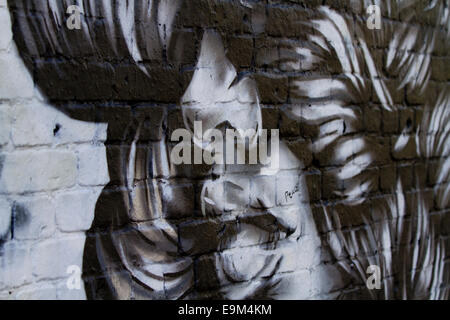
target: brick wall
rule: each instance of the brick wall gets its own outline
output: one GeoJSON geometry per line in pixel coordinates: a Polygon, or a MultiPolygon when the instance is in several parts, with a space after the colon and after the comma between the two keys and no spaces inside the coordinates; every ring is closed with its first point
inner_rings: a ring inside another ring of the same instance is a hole
{"type": "Polygon", "coordinates": [[[106,125],[87,123],[71,119],[53,108],[40,97],[29,74],[19,56],[12,40],[11,21],[6,1],[0,1],[0,23],[3,31],[0,37],[0,83],[0,118],[1,172],[0,176],[1,230],[1,256],[0,295],[1,299],[22,299],[37,298],[62,299],[85,298],[84,290],[68,290],[66,284],[68,276],[67,269],[70,265],[81,266],[86,231],[91,227],[96,201],[104,185],[109,181],[105,153],[106,125]]]}
{"type": "MultiPolygon", "coordinates": [[[[23,53],[26,42],[14,44],[10,12],[6,0],[0,0],[0,94],[0,299],[79,299],[112,297],[106,285],[115,286],[119,298],[178,298],[187,293],[170,275],[164,274],[161,288],[151,295],[134,283],[120,258],[112,257],[107,266],[88,261],[99,237],[115,239],[109,232],[138,247],[134,234],[138,229],[154,242],[136,253],[190,266],[184,277],[188,298],[240,298],[257,287],[274,298],[318,299],[335,298],[344,293],[356,299],[372,296],[358,275],[358,265],[383,264],[376,256],[391,257],[392,270],[385,266],[384,286],[399,286],[403,278],[396,268],[411,257],[417,244],[432,237],[431,261],[419,253],[419,263],[410,268],[424,274],[441,266],[442,278],[408,298],[448,297],[448,255],[444,248],[436,255],[436,246],[449,247],[448,123],[436,119],[448,119],[449,88],[448,21],[440,22],[439,9],[426,11],[422,0],[406,10],[415,17],[410,20],[405,11],[387,12],[388,4],[382,4],[382,30],[369,30],[365,23],[368,1],[257,1],[246,6],[238,1],[212,0],[185,1],[176,17],[172,39],[177,45],[147,55],[139,62],[151,77],[146,77],[120,43],[116,53],[109,52],[104,38],[105,17],[87,15],[86,23],[97,23],[97,46],[103,51],[98,57],[82,46],[84,37],[64,31],[73,47],[56,49],[47,42],[37,52],[23,53]],[[211,49],[217,59],[222,49],[234,71],[242,79],[251,79],[257,88],[263,128],[280,130],[280,169],[269,175],[257,166],[174,166],[163,160],[172,132],[185,126],[179,101],[193,80],[206,29],[215,31],[223,47],[211,49]],[[373,242],[364,242],[364,230],[398,230],[399,224],[410,226],[386,242],[382,235],[373,242]],[[77,266],[86,273],[80,290],[68,289],[69,266],[77,266]],[[202,216],[202,191],[208,183],[216,206],[208,217],[202,216]],[[280,221],[289,220],[290,213],[298,214],[294,236],[270,219],[281,213],[280,221]],[[255,268],[267,264],[267,248],[276,243],[277,266],[255,274],[255,268]],[[232,270],[237,274],[223,276],[220,264],[235,263],[239,259],[248,260],[232,270]],[[426,220],[419,238],[414,238],[423,205],[426,220]],[[275,229],[262,233],[248,226],[273,224],[275,229]],[[174,233],[171,246],[159,241],[161,229],[165,235],[174,233]],[[288,201],[284,193],[301,184],[300,193],[288,201]],[[443,104],[440,115],[426,122],[428,111],[437,109],[443,104]],[[158,198],[148,197],[150,184],[157,190],[158,198]],[[393,63],[388,67],[389,48],[395,52],[393,63]],[[347,54],[352,66],[350,72],[343,64],[347,54]],[[322,50],[311,35],[324,39],[322,50]],[[338,113],[329,100],[346,108],[338,113]],[[403,41],[409,37],[420,38],[420,43],[403,41]],[[349,46],[338,46],[342,34],[351,36],[341,40],[349,46]],[[421,66],[428,66],[429,74],[423,77],[421,66]],[[355,247],[344,242],[360,238],[355,247]],[[310,113],[309,108],[323,108],[318,114],[310,113]],[[239,192],[228,189],[231,183],[239,186],[239,192]],[[314,21],[320,26],[316,29],[304,23],[314,21]],[[176,258],[164,256],[169,252],[178,254],[176,258]],[[331,142],[326,139],[334,134],[339,136],[331,142]],[[349,34],[342,33],[346,22],[349,34]],[[364,53],[364,41],[370,54],[364,53]],[[401,37],[395,44],[396,31],[401,37]],[[329,8],[320,12],[319,5],[329,8]],[[395,263],[395,255],[403,257],[395,263]],[[354,44],[354,56],[349,53],[354,44]]],[[[39,10],[33,15],[19,16],[17,24],[43,19],[39,10]]],[[[17,1],[17,11],[28,1],[17,1]]],[[[375,297],[384,298],[384,292],[375,292],[375,297]]]]}

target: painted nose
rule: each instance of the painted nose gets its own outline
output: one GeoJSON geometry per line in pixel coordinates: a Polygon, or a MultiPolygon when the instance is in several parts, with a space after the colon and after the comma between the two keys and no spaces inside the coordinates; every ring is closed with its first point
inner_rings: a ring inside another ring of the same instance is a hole
{"type": "MultiPolygon", "coordinates": [[[[202,41],[200,55],[192,79],[181,100],[183,116],[185,127],[193,132],[195,121],[202,121],[203,132],[209,129],[216,129],[226,124],[230,127],[243,130],[253,129],[257,133],[262,126],[262,119],[256,83],[253,79],[246,77],[239,79],[236,69],[227,57],[220,35],[212,31],[205,31],[202,41]]],[[[195,136],[199,141],[202,137],[195,136]]]]}

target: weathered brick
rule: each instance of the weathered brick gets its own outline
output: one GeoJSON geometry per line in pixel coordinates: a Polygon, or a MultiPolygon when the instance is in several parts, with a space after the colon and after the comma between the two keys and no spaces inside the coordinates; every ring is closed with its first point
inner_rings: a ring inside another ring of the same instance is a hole
{"type": "Polygon", "coordinates": [[[274,283],[278,283],[276,287],[277,289],[274,295],[275,299],[297,299],[301,300],[310,298],[312,294],[312,290],[314,282],[309,271],[303,270],[305,271],[299,271],[294,273],[278,274],[271,278],[274,283]]]}
{"type": "Polygon", "coordinates": [[[271,68],[277,68],[280,57],[278,47],[278,41],[272,38],[263,37],[255,39],[255,46],[256,50],[255,57],[255,66],[258,68],[264,68],[262,69],[271,68]]]}
{"type": "Polygon", "coordinates": [[[20,61],[18,56],[11,52],[7,54],[0,54],[0,97],[3,99],[15,99],[22,98],[20,99],[32,98],[34,91],[34,85],[30,75],[26,70],[22,62],[20,61]]]}
{"type": "Polygon", "coordinates": [[[399,118],[398,111],[396,110],[389,111],[385,109],[382,109],[382,129],[383,133],[388,134],[398,133],[399,122],[399,118]]]}
{"type": "Polygon", "coordinates": [[[4,192],[14,192],[18,193],[49,190],[53,190],[71,187],[75,184],[77,172],[76,158],[74,153],[65,151],[48,150],[42,151],[26,150],[28,151],[17,151],[5,157],[3,167],[2,174],[0,178],[0,190],[4,192]]]}
{"type": "Polygon", "coordinates": [[[31,263],[33,275],[38,279],[55,279],[67,276],[68,267],[73,266],[77,266],[82,270],[83,260],[83,251],[85,236],[83,235],[71,235],[69,236],[64,236],[54,239],[45,240],[34,245],[31,249],[31,263]]]}
{"type": "Polygon", "coordinates": [[[99,191],[81,190],[71,192],[59,193],[55,196],[56,218],[56,222],[59,229],[64,232],[85,231],[90,228],[94,217],[95,206],[99,195],[99,191]]]}
{"type": "Polygon", "coordinates": [[[161,140],[163,133],[163,126],[165,119],[165,108],[160,106],[149,106],[141,105],[133,110],[136,118],[140,121],[142,121],[140,135],[140,140],[144,141],[147,139],[156,141],[161,140]]]}
{"type": "Polygon", "coordinates": [[[303,21],[308,18],[308,13],[302,10],[297,7],[287,8],[275,7],[271,7],[268,13],[267,21],[266,26],[266,32],[270,35],[274,36],[293,37],[298,37],[303,35],[303,25],[298,21],[303,21]]]}
{"type": "Polygon", "coordinates": [[[15,241],[11,241],[4,244],[0,249],[0,264],[1,268],[0,277],[0,287],[17,287],[31,282],[32,279],[31,274],[31,260],[28,244],[22,243],[15,241]]]}
{"type": "Polygon", "coordinates": [[[40,283],[38,284],[34,284],[20,289],[15,292],[15,299],[20,300],[57,300],[57,289],[55,285],[51,283],[40,283]]]}
{"type": "Polygon", "coordinates": [[[10,18],[9,14],[7,10],[0,10],[0,28],[5,31],[4,32],[0,38],[0,51],[5,50],[11,45],[12,41],[11,21],[10,18]]]}
{"type": "Polygon", "coordinates": [[[413,159],[417,157],[417,153],[415,140],[413,136],[410,136],[408,142],[403,148],[395,150],[397,149],[395,148],[398,137],[394,136],[391,137],[392,153],[394,158],[400,160],[413,159]]]}
{"type": "Polygon", "coordinates": [[[409,164],[407,164],[398,167],[398,175],[402,182],[402,186],[405,191],[409,190],[415,186],[415,178],[413,175],[413,166],[409,164]]]}
{"type": "Polygon", "coordinates": [[[2,242],[6,240],[6,239],[10,237],[10,230],[12,219],[12,207],[10,202],[5,199],[0,199],[0,210],[1,214],[0,219],[0,242],[2,242]]]}
{"type": "Polygon", "coordinates": [[[164,212],[164,217],[168,219],[179,219],[194,216],[194,207],[195,201],[194,188],[192,184],[167,184],[163,183],[161,186],[162,192],[162,196],[164,212]]]}
{"type": "Polygon", "coordinates": [[[274,108],[262,108],[262,116],[263,128],[269,130],[274,129],[278,129],[279,127],[279,114],[278,109],[274,108]]]}
{"type": "Polygon", "coordinates": [[[320,172],[316,172],[318,173],[309,173],[305,175],[309,197],[310,201],[312,202],[320,200],[322,198],[321,191],[321,176],[320,172]]]}
{"type": "Polygon", "coordinates": [[[104,145],[83,145],[77,148],[78,166],[78,173],[77,177],[79,185],[88,186],[106,185],[109,181],[109,175],[107,165],[108,163],[106,157],[106,149],[104,145]]]}
{"type": "Polygon", "coordinates": [[[301,131],[300,126],[300,122],[296,119],[294,119],[288,114],[283,109],[280,113],[281,117],[280,124],[280,133],[281,137],[297,137],[299,136],[301,131]]]}
{"type": "Polygon", "coordinates": [[[235,37],[228,40],[228,52],[227,56],[230,61],[237,67],[250,67],[252,62],[253,54],[253,40],[250,38],[239,38],[235,37]]]}
{"type": "Polygon", "coordinates": [[[56,290],[56,299],[61,300],[86,300],[86,293],[83,282],[80,278],[80,288],[68,288],[68,279],[65,279],[60,281],[57,285],[56,290]]]}
{"type": "Polygon", "coordinates": [[[256,74],[255,78],[258,88],[260,96],[261,102],[265,104],[277,104],[286,102],[287,97],[288,93],[288,80],[286,77],[282,77],[274,75],[267,74],[256,74]]]}
{"type": "Polygon", "coordinates": [[[322,265],[310,271],[311,282],[313,283],[313,293],[328,293],[339,290],[343,289],[351,283],[351,279],[342,272],[340,272],[337,266],[333,265],[322,265]]]}
{"type": "Polygon", "coordinates": [[[180,224],[179,229],[180,244],[182,252],[192,255],[216,251],[228,247],[230,243],[232,243],[236,236],[237,225],[234,220],[225,221],[211,220],[201,220],[197,221],[191,221],[180,224]]]}
{"type": "Polygon", "coordinates": [[[433,80],[440,81],[447,81],[449,78],[449,70],[450,72],[449,66],[450,62],[449,58],[441,58],[433,57],[431,60],[431,71],[432,69],[431,77],[433,80]]]}
{"type": "Polygon", "coordinates": [[[54,234],[55,230],[55,208],[53,202],[47,197],[34,197],[32,198],[27,198],[19,200],[14,203],[13,210],[14,227],[13,232],[14,238],[19,240],[28,239],[43,239],[48,238],[54,234]]]}
{"type": "Polygon", "coordinates": [[[0,104],[0,147],[2,147],[9,143],[10,139],[11,132],[10,132],[13,119],[12,107],[8,105],[2,104],[0,104]]]}

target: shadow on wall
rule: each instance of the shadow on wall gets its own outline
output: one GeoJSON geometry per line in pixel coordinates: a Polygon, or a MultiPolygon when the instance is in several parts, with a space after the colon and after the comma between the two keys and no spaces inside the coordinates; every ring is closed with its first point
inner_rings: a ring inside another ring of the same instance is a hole
{"type": "Polygon", "coordinates": [[[402,174],[385,182],[379,175],[384,168],[408,167],[413,160],[428,168],[429,158],[447,155],[448,131],[442,119],[448,119],[448,88],[439,86],[437,95],[426,95],[423,113],[406,113],[405,109],[416,102],[403,98],[422,96],[434,86],[430,55],[437,50],[439,36],[444,35],[444,46],[448,47],[448,1],[441,0],[423,7],[420,1],[387,1],[386,19],[391,19],[398,11],[410,18],[399,28],[387,23],[380,31],[367,30],[364,20],[351,20],[337,8],[305,6],[288,8],[264,7],[263,1],[234,3],[206,1],[80,1],[84,13],[79,31],[66,29],[65,1],[7,1],[12,14],[14,38],[23,59],[39,88],[54,106],[77,120],[108,123],[107,153],[110,182],[104,189],[96,204],[95,219],[87,235],[83,266],[86,291],[90,299],[267,298],[298,298],[323,297],[334,290],[348,298],[447,298],[443,231],[431,220],[429,212],[448,208],[448,159],[439,157],[433,184],[438,207],[423,196],[423,181],[409,181],[402,174]],[[206,129],[280,128],[280,167],[275,172],[259,165],[173,165],[169,160],[172,130],[189,126],[193,119],[202,121],[206,129]],[[324,288],[314,289],[305,275],[320,262],[334,263],[341,271],[341,279],[313,276],[324,288]],[[384,291],[367,290],[367,269],[371,264],[381,267],[384,291]],[[405,24],[418,22],[417,12],[438,17],[433,28],[422,29],[405,24]],[[387,54],[379,59],[378,47],[386,47],[387,54]],[[305,250],[305,238],[313,250],[305,250]],[[401,115],[397,123],[388,120],[401,115]],[[321,237],[322,247],[314,242],[321,237]],[[384,119],[376,123],[376,114],[384,119]]]}

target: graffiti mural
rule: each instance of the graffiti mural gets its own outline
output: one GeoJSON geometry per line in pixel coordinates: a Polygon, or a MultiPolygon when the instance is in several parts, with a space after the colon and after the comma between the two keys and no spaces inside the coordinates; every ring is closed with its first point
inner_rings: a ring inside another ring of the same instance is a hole
{"type": "Polygon", "coordinates": [[[42,95],[56,109],[77,120],[107,124],[106,154],[110,181],[96,202],[94,222],[86,235],[82,271],[88,299],[289,299],[322,298],[320,290],[312,294],[312,280],[332,293],[327,298],[370,299],[448,299],[447,242],[444,212],[449,209],[449,106],[448,73],[441,83],[436,77],[435,53],[449,51],[449,1],[391,0],[346,0],[337,5],[259,1],[105,0],[59,1],[9,0],[8,5],[11,15],[14,40],[22,59],[42,95]],[[369,29],[366,7],[380,8],[380,22],[369,29]],[[325,271],[310,278],[310,269],[323,262],[325,271]],[[377,271],[381,278],[369,285],[377,271]],[[174,161],[174,154],[181,155],[182,161],[174,161]],[[190,135],[183,140],[179,130],[190,135]]]}

